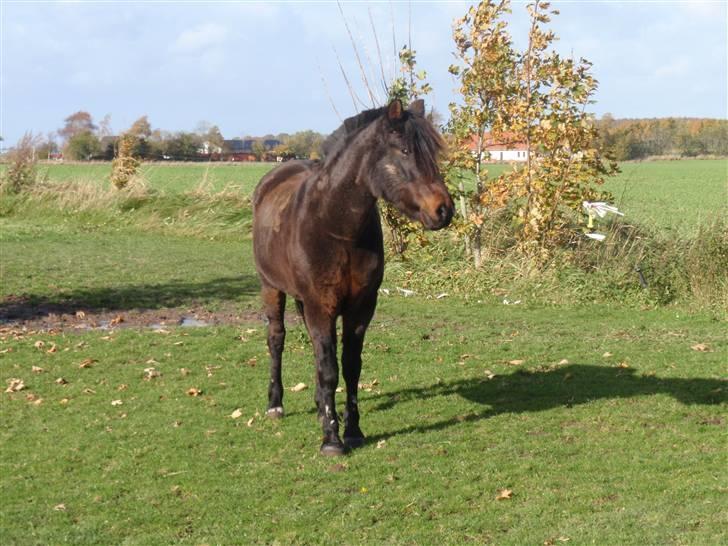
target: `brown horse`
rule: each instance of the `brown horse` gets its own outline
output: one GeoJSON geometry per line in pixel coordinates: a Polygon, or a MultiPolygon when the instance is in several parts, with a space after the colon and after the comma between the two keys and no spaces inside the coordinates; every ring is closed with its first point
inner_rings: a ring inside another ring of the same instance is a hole
{"type": "Polygon", "coordinates": [[[398,99],[386,107],[370,110],[348,119],[323,145],[323,161],[291,161],[271,171],[262,178],[254,194],[254,251],[268,326],[268,343],[271,359],[268,417],[283,416],[281,362],[285,336],[284,317],[286,293],[294,298],[308,330],[314,348],[316,363],[316,402],[323,431],[322,455],[339,455],[364,443],[364,436],[359,427],[357,393],[364,336],[375,309],[384,267],[383,240],[377,201],[381,196],[410,218],[433,230],[448,226],[453,214],[453,203],[438,171],[437,158],[443,141],[424,115],[424,102],[418,99],[406,111],[398,99]],[[347,394],[344,416],[344,444],[339,437],[335,397],[339,374],[337,359],[336,319],[343,316],[343,338],[342,365],[347,394]]]}

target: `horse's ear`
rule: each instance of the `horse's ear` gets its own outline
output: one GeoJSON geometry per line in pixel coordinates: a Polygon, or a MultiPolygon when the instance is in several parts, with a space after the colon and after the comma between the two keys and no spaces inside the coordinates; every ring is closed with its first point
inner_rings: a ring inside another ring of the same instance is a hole
{"type": "Polygon", "coordinates": [[[414,114],[420,117],[425,117],[425,104],[423,99],[417,99],[410,104],[408,110],[414,114]]]}
{"type": "Polygon", "coordinates": [[[395,99],[389,103],[387,110],[387,116],[390,121],[397,121],[401,119],[403,114],[403,109],[401,101],[399,99],[395,99]]]}

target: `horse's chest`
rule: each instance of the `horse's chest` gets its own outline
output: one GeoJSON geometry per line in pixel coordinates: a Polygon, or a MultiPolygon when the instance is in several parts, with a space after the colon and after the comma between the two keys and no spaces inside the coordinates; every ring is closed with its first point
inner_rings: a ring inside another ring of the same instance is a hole
{"type": "Polygon", "coordinates": [[[359,249],[355,249],[350,253],[349,262],[349,293],[351,297],[356,297],[362,294],[377,290],[381,283],[383,271],[383,257],[378,253],[372,251],[359,249]]]}

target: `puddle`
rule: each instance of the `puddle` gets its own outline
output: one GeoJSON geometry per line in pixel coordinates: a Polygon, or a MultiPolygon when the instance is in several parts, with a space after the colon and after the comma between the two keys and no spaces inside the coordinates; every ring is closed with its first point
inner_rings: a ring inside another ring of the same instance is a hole
{"type": "Polygon", "coordinates": [[[179,323],[180,326],[185,327],[202,327],[209,326],[208,322],[195,318],[187,317],[183,317],[179,323]]]}

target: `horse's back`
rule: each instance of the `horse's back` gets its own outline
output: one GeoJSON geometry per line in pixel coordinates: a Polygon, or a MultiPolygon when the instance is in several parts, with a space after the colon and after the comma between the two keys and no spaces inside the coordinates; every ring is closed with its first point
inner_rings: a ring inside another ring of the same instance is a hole
{"type": "Polygon", "coordinates": [[[294,179],[299,183],[306,177],[301,174],[307,175],[318,163],[317,161],[307,160],[297,160],[286,162],[272,170],[262,177],[255,189],[253,196],[253,204],[254,208],[258,207],[260,203],[264,201],[267,195],[280,185],[294,179]]]}

